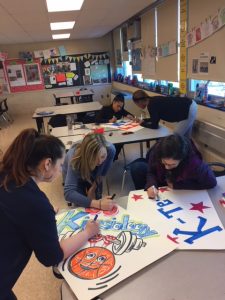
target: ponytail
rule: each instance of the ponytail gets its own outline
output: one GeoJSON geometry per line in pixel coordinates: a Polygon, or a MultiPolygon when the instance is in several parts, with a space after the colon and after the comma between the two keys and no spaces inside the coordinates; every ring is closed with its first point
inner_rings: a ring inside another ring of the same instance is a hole
{"type": "Polygon", "coordinates": [[[29,179],[33,170],[34,172],[42,159],[51,158],[53,165],[57,159],[62,158],[65,150],[64,144],[57,138],[53,136],[44,135],[40,135],[35,129],[30,128],[22,131],[14,140],[5,153],[0,164],[0,173],[1,177],[0,182],[0,186],[2,186],[6,189],[10,181],[15,181],[17,186],[21,186],[25,184],[29,179]]]}

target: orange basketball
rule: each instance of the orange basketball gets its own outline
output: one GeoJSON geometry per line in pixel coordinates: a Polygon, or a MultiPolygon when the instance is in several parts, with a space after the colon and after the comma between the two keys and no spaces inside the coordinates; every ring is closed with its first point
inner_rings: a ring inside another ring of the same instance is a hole
{"type": "Polygon", "coordinates": [[[69,265],[68,270],[69,268],[70,273],[78,277],[78,278],[90,280],[99,278],[109,273],[113,268],[115,264],[115,259],[113,254],[110,250],[100,247],[88,247],[90,248],[83,249],[71,257],[69,261],[69,265]]]}

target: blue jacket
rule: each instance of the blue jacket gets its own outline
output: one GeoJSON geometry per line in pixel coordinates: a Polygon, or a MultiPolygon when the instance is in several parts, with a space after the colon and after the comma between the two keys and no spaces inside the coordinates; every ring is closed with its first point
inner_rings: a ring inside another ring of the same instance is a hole
{"type": "MultiPolygon", "coordinates": [[[[71,147],[71,148],[67,153],[63,166],[62,170],[64,183],[64,194],[66,201],[70,202],[82,207],[90,207],[91,199],[88,198],[86,194],[86,190],[90,188],[90,183],[82,179],[81,176],[80,171],[73,169],[70,162],[74,154],[76,148],[76,144],[71,147]]],[[[105,161],[99,166],[97,166],[91,174],[91,179],[93,183],[98,176],[106,176],[107,173],[112,164],[114,156],[116,151],[114,145],[110,143],[107,143],[107,157],[105,161]]],[[[96,199],[101,198],[101,192],[98,188],[96,191],[96,199]]]]}
{"type": "Polygon", "coordinates": [[[33,251],[39,261],[46,266],[52,266],[60,262],[63,258],[63,252],[60,246],[58,239],[54,209],[46,196],[31,178],[24,186],[18,187],[12,182],[9,186],[9,193],[2,187],[0,187],[0,234],[1,238],[0,255],[0,299],[6,299],[10,292],[29,260],[33,251]]]}

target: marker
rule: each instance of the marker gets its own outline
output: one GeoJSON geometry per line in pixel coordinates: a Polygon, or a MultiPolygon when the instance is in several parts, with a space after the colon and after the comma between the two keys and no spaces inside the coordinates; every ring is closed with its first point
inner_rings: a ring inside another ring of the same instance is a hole
{"type": "Polygon", "coordinates": [[[93,220],[94,221],[96,221],[98,217],[98,214],[96,214],[93,220]]]}
{"type": "Polygon", "coordinates": [[[154,185],[152,186],[155,196],[155,198],[156,200],[160,200],[158,195],[157,195],[155,186],[154,185]]]}
{"type": "Polygon", "coordinates": [[[111,198],[113,200],[115,198],[116,194],[114,193],[111,198]]]}

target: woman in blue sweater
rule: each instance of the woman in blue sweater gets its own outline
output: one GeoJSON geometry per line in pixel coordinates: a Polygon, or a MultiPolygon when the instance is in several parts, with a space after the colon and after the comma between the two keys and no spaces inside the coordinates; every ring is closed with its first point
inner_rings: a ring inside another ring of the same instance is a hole
{"type": "Polygon", "coordinates": [[[29,260],[33,251],[39,261],[46,266],[54,266],[75,252],[86,243],[89,238],[98,233],[99,230],[97,222],[89,222],[86,227],[85,230],[69,238],[59,242],[58,239],[54,209],[45,194],[39,189],[38,184],[42,182],[51,182],[60,174],[65,155],[65,149],[63,144],[60,140],[53,136],[41,135],[34,129],[26,129],[19,134],[5,153],[0,164],[0,234],[1,238],[0,257],[0,300],[8,300],[17,299],[12,290],[13,287],[29,260]]]}
{"type": "Polygon", "coordinates": [[[66,155],[65,161],[63,165],[64,191],[65,199],[69,202],[76,204],[76,206],[89,207],[105,210],[111,210],[113,207],[113,201],[110,196],[102,197],[102,177],[106,175],[113,162],[116,150],[113,144],[106,142],[105,137],[101,134],[96,134],[93,133],[86,135],[81,143],[73,145],[66,155]]]}

